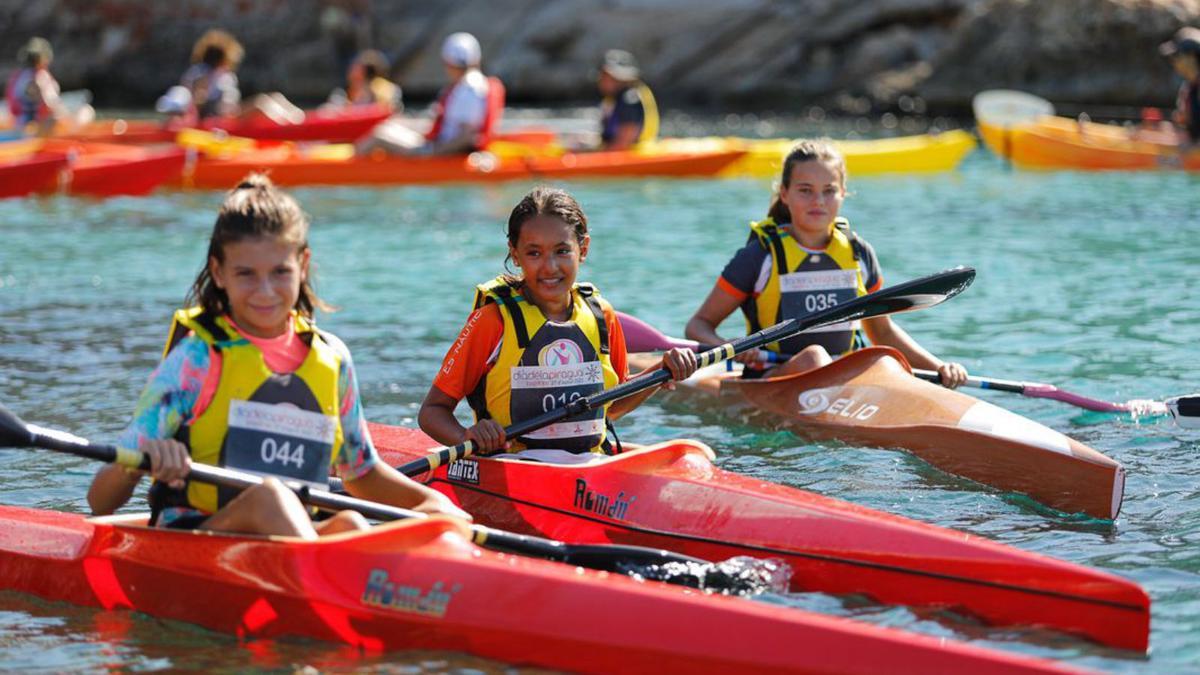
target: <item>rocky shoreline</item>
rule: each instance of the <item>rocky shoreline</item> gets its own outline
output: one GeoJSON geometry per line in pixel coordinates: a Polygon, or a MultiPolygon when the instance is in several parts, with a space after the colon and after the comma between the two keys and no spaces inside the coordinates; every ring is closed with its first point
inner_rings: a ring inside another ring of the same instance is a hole
{"type": "Polygon", "coordinates": [[[665,104],[799,112],[815,105],[844,116],[884,113],[965,115],[974,92],[991,88],[1015,88],[1041,95],[1057,103],[1128,107],[1172,105],[1177,82],[1156,47],[1182,25],[1200,25],[1200,0],[455,0],[393,3],[365,0],[181,0],[171,3],[148,0],[0,0],[1,77],[15,66],[16,49],[33,34],[50,38],[56,51],[54,71],[65,88],[91,88],[99,106],[148,107],[185,69],[193,40],[210,27],[228,28],[246,45],[247,55],[239,73],[245,92],[278,90],[303,103],[319,102],[341,81],[344,62],[357,46],[374,46],[392,57],[394,75],[410,101],[429,101],[443,81],[437,49],[443,36],[458,29],[476,33],[484,47],[484,70],[504,79],[512,102],[563,105],[594,100],[594,67],[605,48],[622,47],[639,55],[645,77],[665,104]]]}

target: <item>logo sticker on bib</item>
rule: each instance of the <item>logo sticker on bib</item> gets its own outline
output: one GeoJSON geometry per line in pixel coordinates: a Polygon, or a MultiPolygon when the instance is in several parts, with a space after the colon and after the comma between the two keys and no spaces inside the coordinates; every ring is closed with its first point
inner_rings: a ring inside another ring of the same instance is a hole
{"type": "Polygon", "coordinates": [[[558,366],[582,363],[584,359],[583,351],[573,340],[559,339],[543,347],[538,354],[538,363],[542,366],[558,366]]]}

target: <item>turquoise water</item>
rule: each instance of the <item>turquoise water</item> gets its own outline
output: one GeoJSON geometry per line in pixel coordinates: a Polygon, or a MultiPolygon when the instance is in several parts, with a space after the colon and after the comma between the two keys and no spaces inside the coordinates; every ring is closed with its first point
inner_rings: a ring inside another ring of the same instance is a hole
{"type": "MultiPolygon", "coordinates": [[[[1178,174],[1015,173],[981,151],[955,173],[933,177],[852,178],[844,213],[879,252],[888,282],[896,282],[959,264],[976,266],[979,278],[963,296],[942,306],[898,319],[924,346],[983,375],[1048,382],[1101,399],[1161,398],[1200,389],[1200,293],[1193,278],[1200,261],[1195,200],[1200,178],[1178,174]]],[[[1142,583],[1154,599],[1152,654],[1147,660],[1048,633],[992,630],[819,595],[772,598],[779,602],[1096,668],[1140,673],[1200,669],[1200,436],[1165,422],[1136,425],[1126,420],[1084,415],[1062,404],[986,392],[980,396],[1064,432],[1123,462],[1129,473],[1124,509],[1115,525],[1055,514],[1024,500],[949,476],[900,453],[830,444],[814,445],[675,406],[647,405],[623,424],[623,438],[647,441],[690,435],[712,445],[724,467],[1113,571],[1142,583]]],[[[169,317],[201,263],[220,194],[163,192],[151,198],[92,201],[63,198],[0,201],[0,400],[29,420],[107,441],[118,433],[161,347],[169,317]]],[[[473,285],[501,271],[506,214],[530,185],[297,190],[315,224],[312,234],[320,294],[342,310],[322,319],[355,353],[369,414],[375,421],[413,425],[418,404],[469,307],[473,285]]],[[[766,181],[638,181],[569,184],[591,218],[594,245],[584,272],[617,306],[677,335],[733,250],[746,238],[745,221],[762,215],[769,201],[766,181]]],[[[251,648],[192,626],[119,612],[99,612],[3,592],[0,596],[0,667],[69,670],[196,668],[223,670],[355,667],[336,647],[303,642],[261,643],[251,648]]],[[[83,460],[27,451],[0,450],[0,499],[2,503],[79,511],[95,465],[83,460]]],[[[502,671],[504,666],[457,655],[421,653],[356,664],[374,669],[502,671]]]]}

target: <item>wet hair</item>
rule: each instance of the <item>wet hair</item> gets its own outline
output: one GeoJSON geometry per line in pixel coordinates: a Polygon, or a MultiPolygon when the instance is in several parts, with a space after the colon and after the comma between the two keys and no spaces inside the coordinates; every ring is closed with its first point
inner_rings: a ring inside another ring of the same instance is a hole
{"type": "Polygon", "coordinates": [[[377,50],[366,50],[358,55],[357,60],[362,65],[365,76],[368,81],[380,76],[386,76],[389,70],[389,66],[387,58],[383,53],[377,50]]]}
{"type": "Polygon", "coordinates": [[[784,158],[779,187],[774,196],[767,215],[778,224],[790,222],[791,216],[786,205],[782,201],[779,192],[786,189],[790,186],[792,171],[797,164],[809,161],[820,161],[825,163],[838,174],[843,192],[845,191],[847,173],[844,158],[828,139],[805,139],[796,143],[784,158]]]}
{"type": "Polygon", "coordinates": [[[576,199],[564,190],[545,186],[537,186],[522,199],[513,209],[508,219],[507,234],[510,251],[504,260],[505,268],[510,274],[506,277],[511,284],[520,281],[520,277],[512,273],[508,266],[511,259],[511,250],[516,249],[522,227],[527,222],[537,216],[547,216],[559,219],[571,228],[577,242],[582,246],[584,237],[588,235],[587,218],[576,199]]]}
{"type": "MultiPolygon", "coordinates": [[[[296,254],[301,254],[309,248],[308,240],[309,220],[294,198],[276,187],[265,174],[253,173],[245,177],[239,185],[228,193],[219,211],[212,233],[205,262],[187,297],[187,306],[199,305],[208,313],[215,316],[230,313],[228,294],[216,285],[210,270],[210,259],[223,264],[226,245],[253,239],[278,238],[296,246],[296,254]]],[[[312,319],[315,309],[327,310],[332,309],[318,298],[312,286],[310,273],[301,282],[300,292],[294,309],[307,318],[312,319]]]]}
{"type": "Polygon", "coordinates": [[[243,58],[244,49],[240,43],[233,35],[226,31],[218,29],[210,29],[203,34],[194,45],[191,56],[191,63],[203,63],[214,68],[226,64],[235,69],[243,58]]]}

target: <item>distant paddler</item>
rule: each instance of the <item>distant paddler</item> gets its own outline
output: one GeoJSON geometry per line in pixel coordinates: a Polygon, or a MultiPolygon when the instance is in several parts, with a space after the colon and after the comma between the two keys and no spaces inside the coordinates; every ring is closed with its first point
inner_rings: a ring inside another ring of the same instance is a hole
{"type": "Polygon", "coordinates": [[[636,60],[632,53],[617,48],[606,51],[599,69],[598,87],[602,95],[600,140],[602,150],[625,150],[657,138],[659,129],[659,116],[655,99],[650,89],[641,79],[641,73],[636,60]]]}
{"type": "MultiPolygon", "coordinates": [[[[846,194],[846,171],[843,156],[826,140],[803,140],[784,159],[780,186],[765,219],[751,223],[748,241],[730,260],[707,298],[686,325],[686,336],[703,344],[719,344],[726,341],[716,329],[736,308],[743,310],[750,334],[789,319],[798,319],[881,289],[884,277],[874,249],[838,214],[846,194]]],[[[800,334],[768,346],[765,352],[752,350],[736,357],[744,364],[743,377],[752,378],[801,372],[827,365],[840,356],[870,344],[891,346],[903,353],[914,367],[937,370],[944,385],[955,388],[967,381],[967,371],[960,363],[944,362],[926,350],[886,315],[800,334]],[[767,360],[786,360],[776,367],[767,360]]]]}
{"type": "Polygon", "coordinates": [[[485,76],[481,70],[481,46],[471,33],[457,32],[448,36],[442,44],[441,56],[448,83],[439,94],[433,107],[434,119],[429,130],[424,135],[406,126],[401,120],[393,118],[379,125],[355,144],[356,155],[368,156],[378,152],[397,155],[442,155],[467,154],[487,147],[503,113],[505,88],[498,78],[485,76]]]}
{"type": "Polygon", "coordinates": [[[1160,53],[1169,60],[1175,71],[1183,80],[1177,95],[1173,119],[1178,128],[1181,145],[1189,147],[1200,143],[1200,29],[1192,27],[1183,27],[1178,30],[1171,39],[1161,44],[1159,48],[1160,53]]]}
{"type": "Polygon", "coordinates": [[[20,67],[10,76],[5,89],[5,96],[16,130],[44,136],[51,134],[57,122],[64,122],[74,128],[93,120],[95,113],[91,106],[86,103],[72,111],[63,100],[59,83],[49,71],[53,58],[52,45],[44,38],[32,37],[18,52],[17,59],[20,67]]]}

